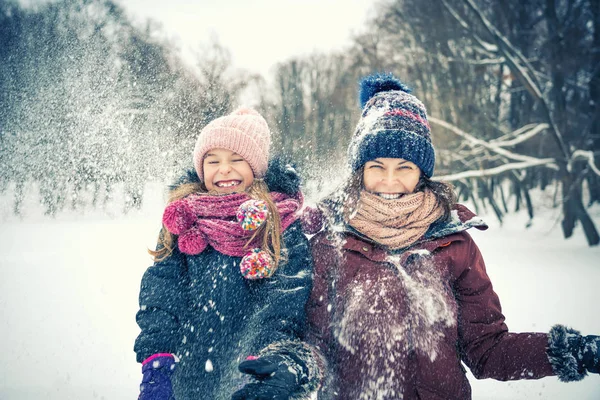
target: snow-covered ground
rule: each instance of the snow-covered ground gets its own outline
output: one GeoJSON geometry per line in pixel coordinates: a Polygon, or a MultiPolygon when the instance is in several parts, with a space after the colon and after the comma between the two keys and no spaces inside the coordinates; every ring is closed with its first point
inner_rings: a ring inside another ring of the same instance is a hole
{"type": "MultiPolygon", "coordinates": [[[[69,400],[107,399],[116,400],[137,398],[140,370],[132,349],[138,330],[135,319],[140,278],[151,261],[145,250],[155,244],[162,208],[162,189],[150,186],[143,210],[121,217],[112,219],[98,212],[61,214],[56,221],[43,216],[31,198],[24,203],[25,216],[22,221],[9,215],[10,204],[6,197],[0,199],[0,355],[0,400],[54,399],[69,400]]],[[[597,309],[597,292],[600,279],[600,248],[588,248],[580,228],[570,240],[562,239],[557,210],[546,210],[537,215],[529,229],[524,228],[528,217],[523,213],[509,215],[501,227],[493,216],[486,217],[491,226],[487,232],[472,232],[487,262],[488,272],[501,299],[509,327],[514,331],[546,331],[555,323],[567,324],[587,334],[600,334],[600,320],[597,309]]],[[[501,382],[472,379],[474,399],[600,399],[600,376],[596,375],[577,383],[564,384],[553,377],[535,381],[501,382]]],[[[600,229],[600,208],[594,208],[593,216],[600,229]]]]}

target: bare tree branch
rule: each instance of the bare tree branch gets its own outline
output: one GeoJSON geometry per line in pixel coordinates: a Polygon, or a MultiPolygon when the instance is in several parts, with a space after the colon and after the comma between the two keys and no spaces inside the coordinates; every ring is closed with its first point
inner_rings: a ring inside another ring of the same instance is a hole
{"type": "Polygon", "coordinates": [[[588,164],[593,172],[600,177],[600,169],[595,165],[594,158],[594,154],[592,151],[576,150],[573,153],[568,165],[568,170],[571,171],[572,169],[572,165],[574,161],[582,159],[587,160],[588,164]]]}
{"type": "Polygon", "coordinates": [[[496,58],[492,58],[477,60],[468,60],[449,57],[445,59],[449,62],[458,62],[466,64],[475,65],[497,65],[505,63],[506,60],[502,57],[496,58]]]}
{"type": "MultiPolygon", "coordinates": [[[[501,141],[497,139],[489,141],[496,146],[503,147],[511,147],[515,145],[526,141],[543,131],[551,127],[547,124],[543,123],[535,125],[531,129],[531,125],[526,125],[529,127],[528,130],[518,134],[514,139],[505,141],[501,141]]],[[[519,130],[520,131],[524,130],[521,127],[519,130]]]]}
{"type": "MultiPolygon", "coordinates": [[[[531,162],[535,163],[541,160],[537,158],[518,154],[509,151],[495,144],[493,144],[477,138],[465,132],[457,127],[435,117],[429,117],[429,121],[435,124],[443,127],[472,143],[472,144],[482,146],[496,153],[504,156],[510,159],[518,161],[531,162]]],[[[558,169],[557,165],[553,163],[553,169],[558,169]]],[[[544,159],[544,164],[548,163],[548,159],[544,159]]],[[[552,159],[553,162],[556,161],[552,159]]]]}
{"type": "Polygon", "coordinates": [[[535,71],[524,56],[507,40],[483,14],[472,0],[463,0],[477,16],[482,24],[495,39],[497,43],[499,51],[505,58],[509,66],[532,95],[541,102],[545,113],[553,131],[555,140],[559,148],[563,154],[565,160],[570,160],[570,153],[554,120],[549,106],[535,77],[535,71]]]}
{"type": "Polygon", "coordinates": [[[526,168],[541,166],[543,166],[554,169],[557,169],[554,159],[550,158],[545,159],[538,159],[526,162],[512,163],[506,164],[498,167],[487,169],[465,171],[455,174],[432,177],[432,179],[438,181],[453,181],[475,177],[487,177],[500,174],[512,170],[520,171],[526,168]]]}
{"type": "Polygon", "coordinates": [[[470,26],[458,13],[453,7],[448,4],[446,0],[441,0],[443,4],[450,13],[463,28],[469,32],[474,39],[481,47],[484,50],[489,54],[494,54],[498,53],[498,47],[492,43],[485,41],[478,36],[473,30],[470,26]]]}

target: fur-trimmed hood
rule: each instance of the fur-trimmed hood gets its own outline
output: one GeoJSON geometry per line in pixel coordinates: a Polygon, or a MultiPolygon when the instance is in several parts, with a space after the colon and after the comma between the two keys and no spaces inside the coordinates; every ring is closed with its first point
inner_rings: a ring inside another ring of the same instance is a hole
{"type": "MultiPolygon", "coordinates": [[[[301,178],[294,165],[281,158],[277,157],[269,161],[268,168],[264,180],[271,192],[278,192],[290,195],[294,195],[300,191],[301,178]]],[[[200,180],[194,168],[190,168],[186,173],[177,179],[173,184],[168,187],[171,192],[184,184],[195,183],[199,183],[200,180]]]]}

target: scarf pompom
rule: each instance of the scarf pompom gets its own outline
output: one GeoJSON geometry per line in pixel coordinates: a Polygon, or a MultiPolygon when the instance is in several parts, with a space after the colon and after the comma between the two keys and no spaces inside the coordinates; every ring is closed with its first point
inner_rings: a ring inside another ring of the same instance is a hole
{"type": "Polygon", "coordinates": [[[192,255],[196,255],[201,253],[207,246],[207,242],[203,233],[197,226],[193,226],[193,227],[187,230],[179,236],[178,241],[178,245],[181,252],[185,254],[192,255]]]}
{"type": "Polygon", "coordinates": [[[241,274],[247,279],[253,280],[265,278],[271,275],[272,260],[268,253],[258,248],[254,248],[245,256],[241,259],[240,268],[241,274]]]}
{"type": "Polygon", "coordinates": [[[239,222],[241,227],[246,231],[255,231],[266,221],[268,214],[268,208],[265,201],[252,199],[245,202],[240,205],[236,214],[237,221],[239,222]]]}
{"type": "Polygon", "coordinates": [[[170,203],[165,209],[162,221],[167,230],[173,234],[179,235],[192,227],[197,218],[188,203],[185,199],[180,199],[170,203]]]}

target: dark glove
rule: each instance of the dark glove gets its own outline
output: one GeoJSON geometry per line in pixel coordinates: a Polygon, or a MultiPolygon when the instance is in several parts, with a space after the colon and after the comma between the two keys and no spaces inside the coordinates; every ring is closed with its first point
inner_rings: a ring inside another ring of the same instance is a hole
{"type": "Polygon", "coordinates": [[[593,373],[600,373],[600,336],[582,336],[579,331],[560,325],[556,325],[551,328],[548,338],[549,338],[547,353],[553,370],[562,382],[578,381],[584,378],[588,372],[593,373]]]}
{"type": "Polygon", "coordinates": [[[143,378],[140,387],[140,394],[137,400],[174,400],[171,381],[171,377],[175,369],[176,364],[173,356],[164,354],[150,357],[144,362],[142,368],[143,378]]]}
{"type": "Polygon", "coordinates": [[[591,373],[600,373],[600,336],[587,335],[589,336],[572,335],[569,339],[569,346],[573,355],[579,363],[580,370],[586,370],[591,373]]]}
{"type": "Polygon", "coordinates": [[[302,390],[304,384],[308,383],[308,369],[303,361],[293,354],[286,353],[284,354],[274,354],[268,355],[252,360],[246,360],[239,364],[239,370],[244,373],[251,375],[253,382],[247,384],[241,389],[233,394],[232,400],[286,400],[302,390]]]}

